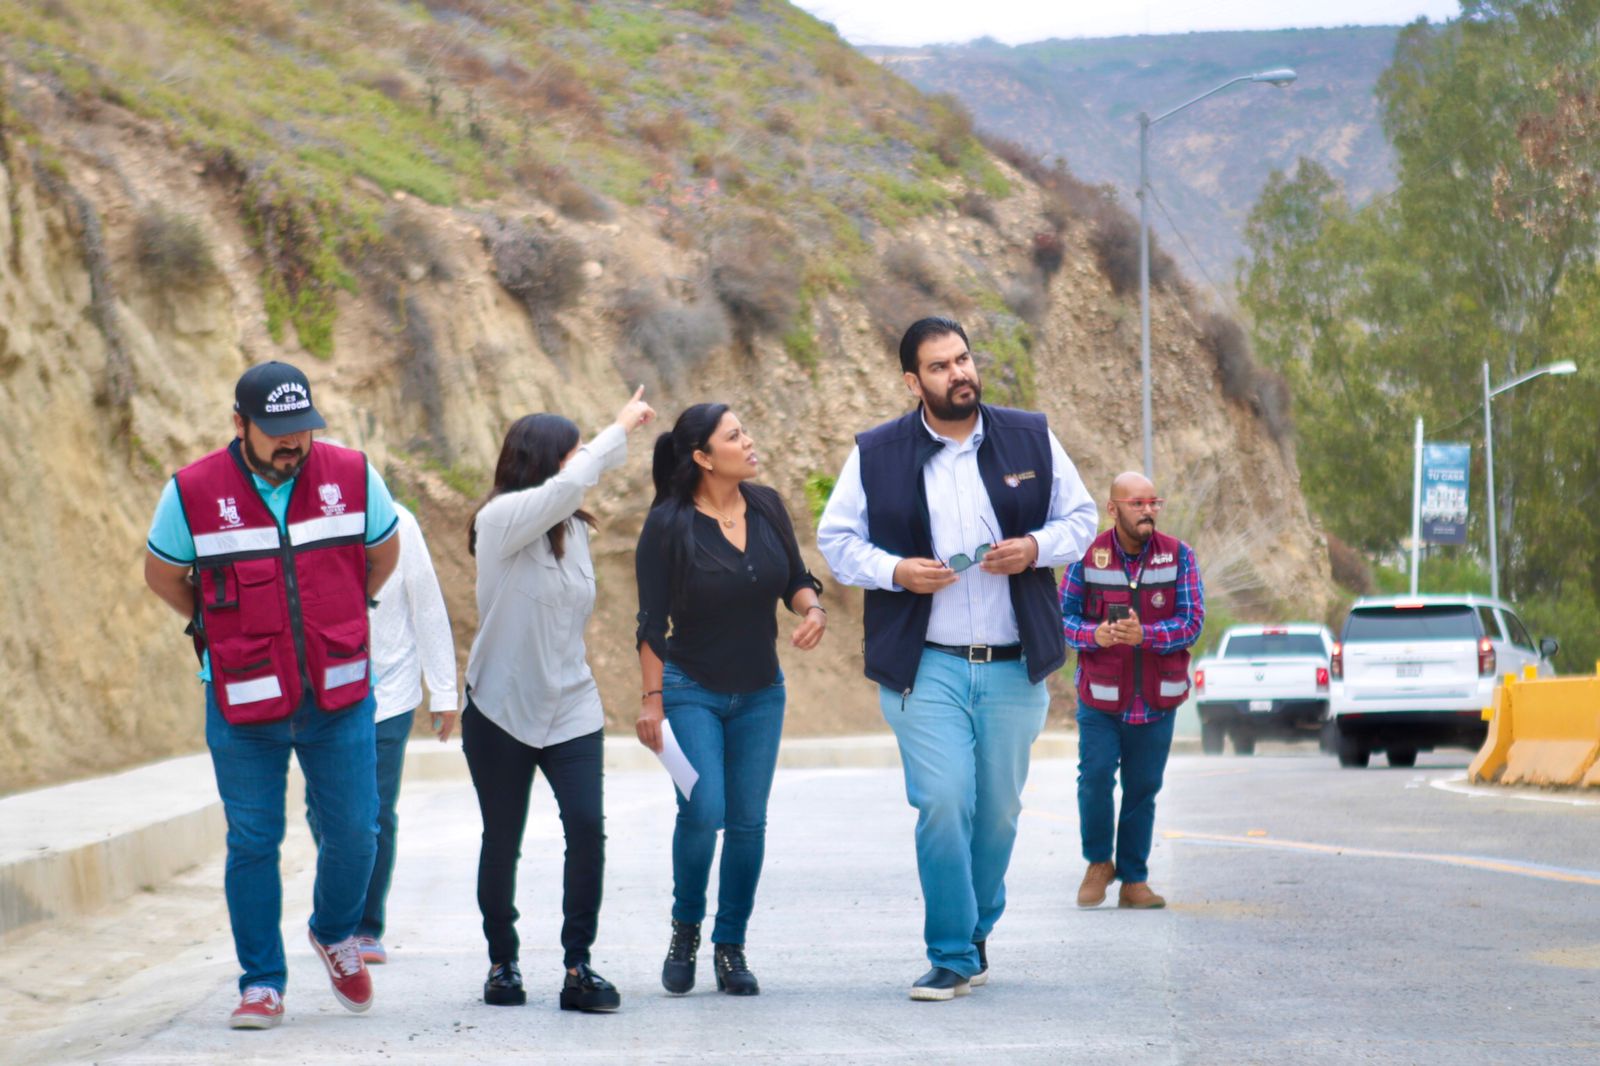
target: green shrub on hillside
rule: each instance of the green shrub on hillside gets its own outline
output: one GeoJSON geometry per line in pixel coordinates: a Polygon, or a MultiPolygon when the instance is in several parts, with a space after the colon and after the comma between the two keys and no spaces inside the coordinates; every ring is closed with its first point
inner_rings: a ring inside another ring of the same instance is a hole
{"type": "Polygon", "coordinates": [[[216,277],[217,268],[209,241],[195,218],[154,204],[143,211],[134,224],[133,233],[134,256],[142,274],[157,286],[163,288],[200,286],[216,277]]]}
{"type": "Polygon", "coordinates": [[[716,227],[708,244],[711,283],[715,293],[728,312],[740,342],[748,347],[756,334],[778,334],[789,326],[800,306],[796,282],[801,273],[801,261],[791,235],[770,216],[746,213],[727,218],[716,227]]]}
{"type": "Polygon", "coordinates": [[[546,233],[527,223],[513,222],[491,226],[488,243],[493,268],[497,279],[504,288],[519,299],[536,319],[543,319],[574,304],[585,287],[582,250],[570,239],[556,234],[546,233]]]}

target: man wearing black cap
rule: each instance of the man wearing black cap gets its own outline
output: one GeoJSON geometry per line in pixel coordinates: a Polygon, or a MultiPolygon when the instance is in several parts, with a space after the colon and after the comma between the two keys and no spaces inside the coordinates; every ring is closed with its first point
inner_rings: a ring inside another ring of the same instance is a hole
{"type": "Polygon", "coordinates": [[[359,452],[312,440],[325,423],[314,407],[305,374],[285,363],[271,362],[248,369],[235,386],[235,441],[177,472],[164,489],[149,535],[144,577],[152,590],[190,622],[205,681],[206,735],[228,824],[225,888],[241,975],[241,1002],[229,1021],[233,1028],[268,1028],[281,1021],[286,969],[282,939],[279,851],[285,828],[285,794],[289,751],[296,752],[321,835],[309,936],[341,1003],[354,1012],[368,1009],[373,992],[355,935],[377,847],[374,712],[368,657],[367,605],[394,569],[400,552],[394,503],[382,479],[359,452]]]}

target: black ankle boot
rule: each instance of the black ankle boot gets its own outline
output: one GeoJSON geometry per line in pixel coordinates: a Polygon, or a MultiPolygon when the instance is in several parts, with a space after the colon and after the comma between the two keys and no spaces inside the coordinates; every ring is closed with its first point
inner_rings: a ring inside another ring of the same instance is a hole
{"type": "Polygon", "coordinates": [[[514,961],[493,964],[484,985],[483,996],[484,1002],[489,1005],[523,1005],[527,1000],[518,964],[514,961]]]}
{"type": "Polygon", "coordinates": [[[559,1004],[561,1009],[591,1012],[610,1012],[620,1009],[620,994],[612,984],[591,969],[588,963],[580,963],[575,968],[577,973],[566,973],[560,995],[559,1004]]]}
{"type": "Polygon", "coordinates": [[[717,989],[731,995],[744,996],[756,995],[760,992],[758,981],[748,968],[741,944],[717,944],[713,947],[717,989]]]}
{"type": "Polygon", "coordinates": [[[667,955],[662,967],[662,984],[667,991],[674,994],[684,994],[693,989],[695,981],[696,953],[700,943],[700,924],[683,923],[673,919],[672,924],[672,936],[667,955]]]}

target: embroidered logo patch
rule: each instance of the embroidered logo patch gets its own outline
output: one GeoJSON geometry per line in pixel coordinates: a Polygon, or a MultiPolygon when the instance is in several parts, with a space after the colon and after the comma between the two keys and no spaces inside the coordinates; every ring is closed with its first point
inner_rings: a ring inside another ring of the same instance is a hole
{"type": "Polygon", "coordinates": [[[1111,559],[1111,553],[1109,548],[1095,548],[1092,554],[1094,568],[1105,569],[1110,565],[1111,559]]]}
{"type": "Polygon", "coordinates": [[[1163,553],[1152,556],[1149,564],[1158,566],[1169,564],[1175,561],[1174,557],[1172,553],[1163,553]]]}
{"type": "Polygon", "coordinates": [[[1151,594],[1151,603],[1153,607],[1160,608],[1164,606],[1166,602],[1166,596],[1164,592],[1158,591],[1151,594]]]}
{"type": "Polygon", "coordinates": [[[231,497],[218,498],[219,514],[225,528],[234,528],[242,525],[242,520],[239,514],[235,498],[231,497]]]}
{"type": "Polygon", "coordinates": [[[1036,477],[1036,472],[1031,470],[1006,474],[1003,480],[1008,487],[1015,488],[1019,486],[1022,481],[1032,479],[1036,477]]]}
{"type": "Polygon", "coordinates": [[[318,488],[319,496],[323,503],[322,512],[327,516],[341,515],[345,512],[346,506],[342,501],[342,494],[340,486],[335,483],[324,483],[318,488]]]}

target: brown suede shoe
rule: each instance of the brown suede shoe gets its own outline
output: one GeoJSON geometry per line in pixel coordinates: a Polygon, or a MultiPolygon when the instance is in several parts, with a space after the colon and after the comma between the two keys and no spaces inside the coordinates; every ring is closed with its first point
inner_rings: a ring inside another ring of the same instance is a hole
{"type": "Polygon", "coordinates": [[[1160,909],[1165,907],[1166,903],[1165,899],[1151,890],[1147,882],[1123,883],[1119,889],[1118,907],[1134,909],[1160,909]]]}
{"type": "Polygon", "coordinates": [[[1077,905],[1081,908],[1090,908],[1099,906],[1105,901],[1108,887],[1115,878],[1115,865],[1111,862],[1096,862],[1089,864],[1077,894],[1077,905]]]}

